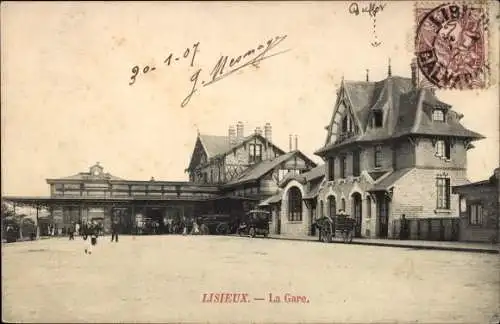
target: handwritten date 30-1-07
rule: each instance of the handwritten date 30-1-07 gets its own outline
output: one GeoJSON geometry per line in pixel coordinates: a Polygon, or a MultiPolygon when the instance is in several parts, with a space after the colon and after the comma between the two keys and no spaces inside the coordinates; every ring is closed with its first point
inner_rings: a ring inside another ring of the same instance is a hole
{"type": "MultiPolygon", "coordinates": [[[[199,51],[198,48],[200,43],[198,42],[192,46],[192,48],[188,47],[183,51],[182,55],[176,56],[172,53],[171,53],[164,59],[163,63],[167,66],[169,66],[175,62],[179,61],[181,58],[185,60],[190,58],[190,66],[193,68],[196,55],[199,51]]],[[[133,85],[136,81],[137,77],[141,74],[146,74],[156,70],[156,66],[152,66],[146,65],[141,68],[137,65],[131,69],[132,75],[130,78],[129,85],[133,85]]]]}
{"type": "MultiPolygon", "coordinates": [[[[258,45],[235,56],[221,55],[216,62],[212,69],[209,70],[206,80],[201,80],[203,68],[199,68],[190,76],[191,88],[188,94],[181,102],[181,107],[185,107],[189,102],[194,93],[198,92],[200,83],[204,87],[217,82],[237,71],[242,69],[247,66],[251,65],[258,67],[260,62],[266,59],[288,51],[284,50],[280,52],[272,53],[269,52],[286,39],[286,35],[269,38],[266,43],[258,45]]],[[[201,43],[197,42],[191,47],[186,48],[181,56],[175,56],[171,52],[163,61],[164,65],[169,66],[175,62],[181,60],[190,60],[190,67],[194,66],[196,54],[199,52],[198,48],[201,43]]],[[[141,68],[137,65],[132,68],[132,75],[130,78],[129,85],[133,85],[139,76],[148,74],[156,70],[156,67],[147,65],[141,68]]]]}

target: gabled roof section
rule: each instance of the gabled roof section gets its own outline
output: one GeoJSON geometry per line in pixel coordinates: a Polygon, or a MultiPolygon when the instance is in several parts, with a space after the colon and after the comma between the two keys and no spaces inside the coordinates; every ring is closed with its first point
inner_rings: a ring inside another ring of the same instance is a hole
{"type": "Polygon", "coordinates": [[[320,178],[324,177],[326,169],[325,164],[322,164],[322,165],[314,167],[314,168],[308,171],[301,174],[297,174],[291,173],[287,174],[283,180],[279,183],[279,188],[284,188],[290,181],[295,180],[304,185],[310,182],[320,178]]]}
{"type": "Polygon", "coordinates": [[[203,149],[204,154],[208,155],[207,151],[201,140],[200,134],[198,134],[198,136],[196,140],[195,145],[192,152],[188,168],[185,171],[191,170],[199,161],[197,159],[199,158],[199,154],[196,153],[203,149]]]}
{"type": "Polygon", "coordinates": [[[199,134],[199,138],[207,154],[208,158],[211,158],[220,154],[222,154],[230,150],[230,145],[228,136],[221,136],[213,135],[199,134]]]}
{"type": "Polygon", "coordinates": [[[228,136],[224,136],[203,134],[198,134],[197,141],[195,145],[189,166],[187,170],[190,170],[193,166],[193,156],[196,149],[196,146],[199,142],[202,147],[207,155],[207,159],[211,159],[221,157],[232,152],[232,150],[236,149],[244,145],[254,139],[257,138],[271,146],[275,148],[276,151],[281,154],[284,154],[285,152],[277,146],[271,141],[270,141],[263,136],[255,133],[245,137],[239,142],[235,144],[231,145],[228,136]]]}
{"type": "Polygon", "coordinates": [[[106,172],[107,173],[103,172],[102,166],[98,163],[90,167],[88,172],[80,172],[74,175],[64,177],[55,179],[47,179],[48,182],[53,181],[63,181],[67,180],[72,181],[85,181],[94,180],[92,181],[101,180],[106,180],[104,181],[112,180],[116,180],[121,181],[125,179],[123,179],[106,172]]]}
{"type": "Polygon", "coordinates": [[[245,137],[238,143],[232,146],[228,146],[227,150],[223,151],[215,155],[211,156],[210,157],[210,158],[223,156],[232,152],[232,150],[238,149],[239,147],[243,146],[251,141],[256,138],[263,142],[264,142],[273,147],[281,154],[285,154],[285,151],[284,151],[273,143],[273,142],[267,139],[263,136],[259,134],[254,133],[245,137]]]}
{"type": "Polygon", "coordinates": [[[369,109],[373,103],[373,99],[380,91],[380,83],[368,82],[346,81],[344,84],[344,89],[347,97],[351,105],[352,110],[355,114],[360,124],[360,128],[363,130],[365,129],[367,121],[369,109]]]}
{"type": "Polygon", "coordinates": [[[281,155],[271,160],[265,160],[259,163],[255,164],[251,166],[241,173],[241,175],[236,179],[226,184],[228,186],[238,185],[259,180],[259,179],[273,170],[281,164],[289,160],[295,156],[297,156],[301,158],[309,164],[315,168],[316,164],[301,152],[296,150],[281,155]]]}

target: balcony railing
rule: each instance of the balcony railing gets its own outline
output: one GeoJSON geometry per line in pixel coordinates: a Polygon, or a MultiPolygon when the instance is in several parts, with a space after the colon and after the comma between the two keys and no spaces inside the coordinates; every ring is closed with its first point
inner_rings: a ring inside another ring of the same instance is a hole
{"type": "Polygon", "coordinates": [[[356,134],[356,133],[351,131],[351,132],[340,133],[337,138],[336,143],[340,143],[350,138],[355,136],[356,134]]]}

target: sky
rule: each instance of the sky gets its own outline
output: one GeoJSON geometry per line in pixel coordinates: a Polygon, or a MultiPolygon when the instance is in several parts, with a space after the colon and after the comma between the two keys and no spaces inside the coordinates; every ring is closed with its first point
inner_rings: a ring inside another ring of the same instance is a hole
{"type": "MultiPolygon", "coordinates": [[[[207,3],[185,2],[91,2],[1,2],[1,103],[2,195],[49,196],[49,189],[45,179],[68,176],[84,171],[98,161],[105,171],[122,178],[133,180],[188,180],[185,173],[198,132],[217,135],[228,135],[228,126],[243,121],[246,135],[268,122],[272,125],[274,142],[287,151],[289,134],[298,135],[298,148],[318,163],[322,160],[312,154],[324,144],[327,125],[333,112],[337,89],[343,76],[347,80],[365,80],[368,68],[370,81],[386,78],[389,57],[393,75],[409,77],[415,31],[413,2],[373,2],[384,7],[376,16],[376,22],[365,13],[357,15],[348,12],[351,2],[213,2],[207,3]],[[199,88],[185,107],[180,104],[192,89],[192,74],[201,68],[199,82],[208,78],[221,55],[237,56],[280,36],[287,36],[271,52],[284,52],[263,61],[257,66],[250,65],[211,85],[199,88]],[[137,65],[141,71],[131,86],[132,68],[137,65]],[[145,65],[156,68],[143,73],[145,65]],[[170,66],[165,62],[171,52],[170,66]],[[382,43],[375,47],[370,44],[375,41],[382,43]]],[[[437,91],[438,97],[463,114],[463,125],[488,137],[468,153],[468,176],[471,181],[486,179],[499,164],[499,133],[498,56],[490,56],[492,84],[488,89],[473,91],[437,91]]],[[[489,53],[498,53],[498,28],[492,28],[489,53]]]]}

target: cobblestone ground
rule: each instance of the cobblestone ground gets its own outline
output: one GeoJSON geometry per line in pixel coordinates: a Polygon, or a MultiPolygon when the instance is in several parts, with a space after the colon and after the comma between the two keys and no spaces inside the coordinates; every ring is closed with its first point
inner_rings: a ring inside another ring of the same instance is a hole
{"type": "Polygon", "coordinates": [[[196,236],[123,236],[118,244],[109,242],[109,237],[101,238],[92,255],[84,255],[84,240],[54,239],[3,245],[2,252],[2,312],[4,321],[19,322],[218,322],[387,322],[439,322],[488,323],[494,315],[500,313],[499,281],[500,261],[498,255],[459,252],[431,251],[337,244],[327,244],[232,237],[196,236]],[[240,292],[249,294],[252,302],[233,304],[202,303],[202,294],[212,292],[240,292]],[[309,303],[271,303],[267,301],[269,293],[283,297],[287,293],[307,296],[309,303]]]}

